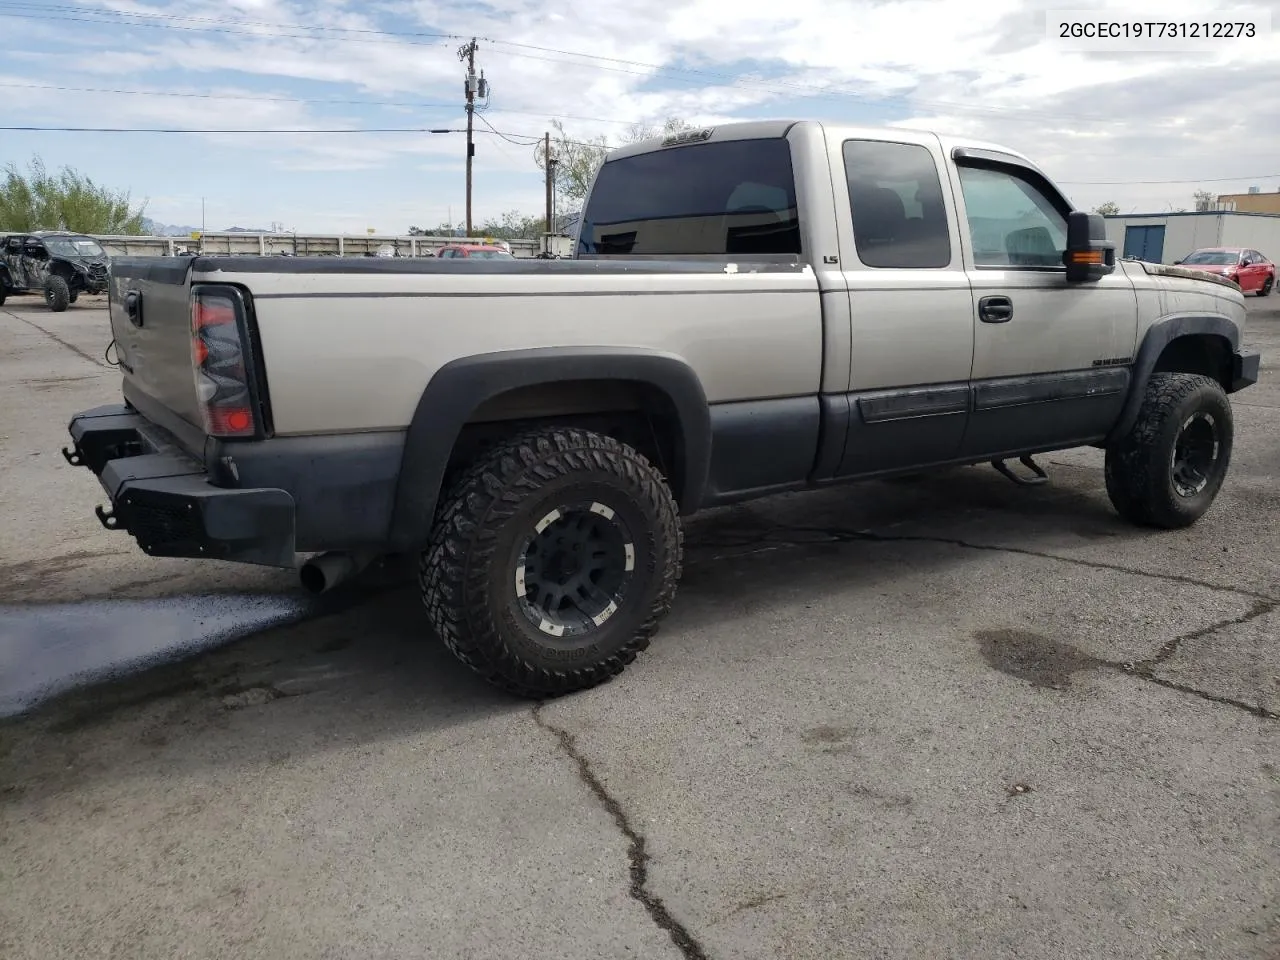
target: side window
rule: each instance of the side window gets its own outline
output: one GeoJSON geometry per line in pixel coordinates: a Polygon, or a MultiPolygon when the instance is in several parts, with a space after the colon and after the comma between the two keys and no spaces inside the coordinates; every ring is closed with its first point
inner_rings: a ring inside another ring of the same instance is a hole
{"type": "Polygon", "coordinates": [[[926,147],[914,144],[850,140],[843,144],[843,156],[850,197],[855,242],[859,258],[865,266],[885,268],[940,268],[951,263],[951,249],[941,183],[934,158],[926,147]]]}
{"type": "Polygon", "coordinates": [[[1066,247],[1066,219],[1037,186],[1010,171],[961,165],[959,172],[976,267],[1063,267],[1062,257],[1066,247]]]}
{"type": "Polygon", "coordinates": [[[445,248],[440,251],[439,256],[441,258],[453,258],[454,252],[452,248],[445,248]]]}

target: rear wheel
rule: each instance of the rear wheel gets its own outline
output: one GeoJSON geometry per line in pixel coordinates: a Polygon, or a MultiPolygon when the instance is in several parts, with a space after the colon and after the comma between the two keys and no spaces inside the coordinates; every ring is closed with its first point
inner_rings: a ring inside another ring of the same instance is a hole
{"type": "Polygon", "coordinates": [[[1155,373],[1150,378],[1136,423],[1126,436],[1107,448],[1105,463],[1106,488],[1113,505],[1123,517],[1136,524],[1166,528],[1190,526],[1209,509],[1221,487],[1229,466],[1233,441],[1233,420],[1230,404],[1220,384],[1208,376],[1179,373],[1155,373]]]}
{"type": "Polygon", "coordinates": [[[62,312],[66,310],[70,302],[70,291],[66,280],[59,276],[51,276],[47,282],[45,288],[45,295],[46,303],[53,312],[62,312]]]}
{"type": "Polygon", "coordinates": [[[676,505],[660,473],[640,453],[608,436],[576,428],[538,428],[496,446],[458,480],[440,508],[429,545],[420,560],[419,583],[432,625],[456,657],[491,683],[514,694],[531,697],[554,696],[597,685],[617,675],[646,647],[672,605],[682,563],[682,534],[676,505]]]}
{"type": "Polygon", "coordinates": [[[1266,277],[1259,291],[1258,295],[1264,297],[1268,296],[1271,294],[1274,284],[1275,278],[1274,275],[1266,277]]]}

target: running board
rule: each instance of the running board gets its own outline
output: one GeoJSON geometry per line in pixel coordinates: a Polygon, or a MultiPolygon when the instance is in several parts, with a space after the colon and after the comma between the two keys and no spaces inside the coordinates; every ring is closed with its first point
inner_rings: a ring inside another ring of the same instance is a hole
{"type": "Polygon", "coordinates": [[[1019,485],[1042,485],[1049,481],[1048,475],[1033,459],[1030,455],[1019,457],[1019,462],[1034,474],[1030,477],[1021,476],[1013,472],[1003,459],[990,461],[992,467],[1012,482],[1019,485]]]}

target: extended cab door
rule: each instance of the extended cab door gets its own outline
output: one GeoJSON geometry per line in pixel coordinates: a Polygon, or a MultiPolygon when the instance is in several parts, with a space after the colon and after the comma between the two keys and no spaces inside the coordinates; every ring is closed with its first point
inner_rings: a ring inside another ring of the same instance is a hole
{"type": "Polygon", "coordinates": [[[836,476],[871,475],[952,460],[957,455],[966,427],[973,340],[972,298],[963,262],[953,202],[947,184],[945,159],[936,136],[904,130],[893,142],[879,135],[833,130],[827,135],[842,262],[840,269],[848,290],[851,332],[848,432],[836,476]]]}
{"type": "Polygon", "coordinates": [[[1102,439],[1116,420],[1125,398],[1135,348],[1137,309],[1134,288],[1121,269],[1095,282],[1067,283],[1063,264],[1069,204],[1043,174],[1012,155],[958,147],[951,175],[965,222],[965,259],[972,286],[975,337],[972,370],[973,409],[961,449],[964,457],[996,457],[1089,443],[1102,439]]]}

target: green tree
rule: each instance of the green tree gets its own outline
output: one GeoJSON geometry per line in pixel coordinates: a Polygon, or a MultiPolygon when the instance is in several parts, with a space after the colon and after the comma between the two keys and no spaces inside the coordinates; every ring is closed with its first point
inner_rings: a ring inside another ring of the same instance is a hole
{"type": "MultiPolygon", "coordinates": [[[[580,140],[568,134],[562,122],[556,118],[551,121],[554,131],[551,141],[551,157],[554,164],[554,176],[558,210],[575,209],[581,205],[595,175],[608,153],[617,146],[691,129],[694,125],[677,118],[670,118],[660,127],[640,124],[631,126],[620,138],[620,143],[612,146],[602,134],[591,140],[580,140]]],[[[540,170],[546,167],[545,144],[539,143],[535,157],[540,170]]]]}
{"type": "Polygon", "coordinates": [[[128,192],[119,192],[95,183],[88,177],[66,166],[56,174],[49,173],[38,156],[30,162],[28,174],[23,175],[12,162],[6,166],[0,189],[0,229],[23,232],[44,229],[59,229],[98,235],[138,235],[143,233],[145,203],[134,208],[128,192]]]}
{"type": "Polygon", "coordinates": [[[1108,201],[1099,205],[1093,209],[1093,213],[1108,216],[1118,215],[1120,211],[1119,206],[1113,201],[1108,201]]]}
{"type": "Polygon", "coordinates": [[[519,211],[513,210],[506,212],[497,218],[489,217],[475,232],[480,236],[506,240],[523,239],[537,239],[546,229],[545,218],[522,215],[519,211]]]}

